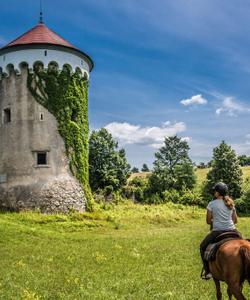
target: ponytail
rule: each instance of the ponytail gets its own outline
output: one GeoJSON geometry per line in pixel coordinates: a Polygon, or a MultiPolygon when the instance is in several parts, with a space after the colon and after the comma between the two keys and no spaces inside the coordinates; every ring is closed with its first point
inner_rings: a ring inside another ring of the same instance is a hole
{"type": "Polygon", "coordinates": [[[223,199],[224,202],[227,207],[231,210],[235,207],[235,205],[233,199],[228,196],[224,196],[223,199]]]}

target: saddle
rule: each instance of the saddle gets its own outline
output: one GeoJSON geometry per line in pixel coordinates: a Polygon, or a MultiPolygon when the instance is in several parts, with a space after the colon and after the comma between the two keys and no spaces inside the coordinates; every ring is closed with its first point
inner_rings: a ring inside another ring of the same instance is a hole
{"type": "Polygon", "coordinates": [[[243,239],[240,233],[238,232],[233,231],[229,231],[220,235],[216,238],[215,243],[209,244],[206,250],[204,255],[204,259],[209,262],[215,260],[218,249],[225,243],[232,240],[241,240],[243,239]]]}

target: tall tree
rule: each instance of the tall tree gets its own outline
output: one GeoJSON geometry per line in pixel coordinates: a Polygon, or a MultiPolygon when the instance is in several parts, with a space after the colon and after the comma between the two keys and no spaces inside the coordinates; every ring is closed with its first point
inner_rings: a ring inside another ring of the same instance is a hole
{"type": "Polygon", "coordinates": [[[187,142],[176,136],[172,137],[166,137],[164,142],[164,146],[160,148],[158,152],[155,155],[156,159],[154,163],[154,167],[153,172],[149,179],[150,191],[155,192],[161,193],[160,194],[166,190],[174,189],[180,191],[184,189],[191,189],[195,186],[196,179],[193,166],[188,154],[189,146],[187,142]]]}
{"type": "Polygon", "coordinates": [[[133,167],[131,170],[132,173],[139,173],[139,169],[137,167],[133,167]]]}
{"type": "Polygon", "coordinates": [[[235,199],[241,196],[242,175],[242,171],[240,166],[238,157],[233,149],[223,141],[220,145],[213,150],[212,168],[209,172],[207,176],[207,180],[204,187],[204,196],[207,200],[211,200],[211,195],[213,186],[218,182],[222,181],[227,184],[229,188],[230,194],[235,199]]]}
{"type": "Polygon", "coordinates": [[[149,172],[150,171],[147,165],[147,164],[144,163],[141,170],[143,172],[149,172]]]}
{"type": "Polygon", "coordinates": [[[89,146],[89,167],[90,185],[93,191],[100,189],[104,189],[107,187],[111,187],[115,190],[119,190],[122,186],[126,184],[127,179],[130,174],[130,166],[126,159],[125,149],[118,149],[118,143],[114,140],[112,136],[107,130],[103,128],[98,131],[93,131],[90,137],[89,146]]]}

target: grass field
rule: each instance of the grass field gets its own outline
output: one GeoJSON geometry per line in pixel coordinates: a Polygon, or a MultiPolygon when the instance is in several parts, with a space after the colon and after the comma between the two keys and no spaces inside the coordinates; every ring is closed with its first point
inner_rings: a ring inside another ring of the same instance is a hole
{"type": "MultiPolygon", "coordinates": [[[[197,185],[200,186],[206,179],[207,173],[208,175],[209,169],[207,168],[203,169],[198,169],[196,170],[197,180],[197,185]]],[[[142,172],[138,173],[133,173],[130,178],[130,180],[134,179],[136,177],[140,177],[145,178],[149,176],[150,176],[151,173],[149,172],[142,172]]],[[[242,167],[243,175],[243,179],[250,178],[250,166],[248,167],[242,167]]]]}
{"type": "MultiPolygon", "coordinates": [[[[202,184],[206,179],[207,174],[209,170],[208,168],[204,169],[198,169],[196,170],[197,180],[198,185],[202,184]]],[[[242,167],[243,175],[243,179],[245,179],[249,177],[250,179],[250,167],[242,167]]]]}
{"type": "MultiPolygon", "coordinates": [[[[125,203],[110,209],[102,210],[93,213],[73,214],[68,216],[54,215],[41,215],[37,213],[0,214],[0,300],[71,299],[101,300],[158,299],[182,299],[189,300],[202,299],[206,300],[215,298],[213,282],[204,282],[200,280],[199,242],[206,233],[208,228],[204,223],[204,212],[196,208],[191,208],[170,204],[158,206],[144,206],[125,203]]],[[[250,237],[249,219],[243,217],[240,221],[240,229],[246,236],[250,237]]],[[[246,286],[245,290],[246,298],[250,300],[250,289],[246,286]]]]}

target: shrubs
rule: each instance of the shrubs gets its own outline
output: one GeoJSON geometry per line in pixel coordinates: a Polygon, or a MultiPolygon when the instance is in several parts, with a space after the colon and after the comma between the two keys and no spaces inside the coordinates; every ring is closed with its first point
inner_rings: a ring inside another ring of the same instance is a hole
{"type": "Polygon", "coordinates": [[[179,203],[180,197],[180,195],[178,191],[171,189],[173,190],[165,191],[163,193],[163,198],[164,202],[166,202],[179,203]]]}
{"type": "Polygon", "coordinates": [[[237,199],[235,202],[237,210],[242,213],[250,213],[250,177],[245,180],[243,185],[242,186],[243,193],[241,198],[237,199]]]}

